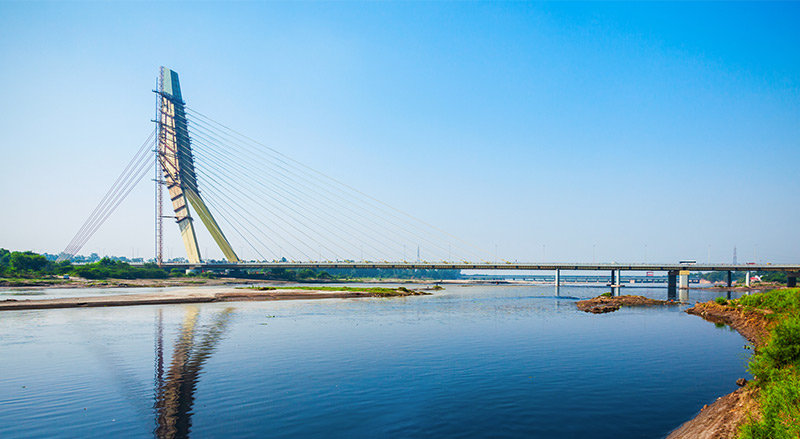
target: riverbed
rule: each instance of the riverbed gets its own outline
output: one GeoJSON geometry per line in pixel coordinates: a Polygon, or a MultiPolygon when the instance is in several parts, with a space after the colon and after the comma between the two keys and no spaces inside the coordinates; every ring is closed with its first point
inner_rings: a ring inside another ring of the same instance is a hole
{"type": "MultiPolygon", "coordinates": [[[[172,305],[108,308],[14,311],[0,315],[0,437],[223,437],[231,435],[262,437],[445,437],[526,437],[658,438],[666,435],[706,405],[736,388],[735,379],[746,376],[745,367],[750,351],[743,349],[746,341],[735,332],[683,313],[684,307],[625,308],[612,314],[592,315],[577,311],[574,301],[607,292],[607,287],[561,286],[557,297],[552,286],[449,286],[431,296],[172,305]]],[[[626,288],[623,293],[666,299],[666,288],[626,288]]],[[[725,293],[691,290],[687,299],[704,301],[725,293]]],[[[45,291],[45,295],[87,295],[91,292],[70,290],[65,292],[45,291]]]]}

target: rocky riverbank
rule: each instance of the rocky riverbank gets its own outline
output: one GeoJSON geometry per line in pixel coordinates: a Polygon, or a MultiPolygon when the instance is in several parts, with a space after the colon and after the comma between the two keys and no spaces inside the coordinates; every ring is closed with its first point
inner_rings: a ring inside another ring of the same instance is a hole
{"type": "Polygon", "coordinates": [[[713,302],[707,302],[705,303],[697,303],[692,307],[686,310],[687,314],[697,315],[710,322],[727,324],[737,331],[750,342],[759,347],[768,335],[769,331],[769,322],[766,316],[772,313],[768,310],[754,309],[747,309],[741,306],[735,308],[713,302]]]}

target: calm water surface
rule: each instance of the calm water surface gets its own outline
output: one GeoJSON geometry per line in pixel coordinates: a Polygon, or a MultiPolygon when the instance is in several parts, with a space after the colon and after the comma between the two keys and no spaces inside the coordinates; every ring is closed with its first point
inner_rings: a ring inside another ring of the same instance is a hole
{"type": "MultiPolygon", "coordinates": [[[[626,309],[611,314],[593,315],[577,312],[573,298],[597,296],[607,287],[561,287],[560,298],[554,297],[552,286],[451,286],[433,296],[403,298],[267,302],[23,311],[0,313],[0,437],[253,437],[430,438],[514,437],[660,438],[694,415],[702,406],[735,389],[735,380],[744,375],[749,352],[739,334],[682,312],[683,307],[626,309]]],[[[666,298],[665,288],[629,288],[624,293],[666,298]]],[[[719,293],[692,290],[689,300],[709,300],[719,293]]]]}

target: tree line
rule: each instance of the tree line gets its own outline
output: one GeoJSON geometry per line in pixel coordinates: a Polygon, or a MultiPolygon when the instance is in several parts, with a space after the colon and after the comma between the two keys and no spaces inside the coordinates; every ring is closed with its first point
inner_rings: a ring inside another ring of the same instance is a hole
{"type": "MultiPolygon", "coordinates": [[[[752,271],[750,276],[759,276],[763,282],[787,283],[787,276],[785,272],[763,271],[752,271]]],[[[727,272],[723,271],[715,271],[701,274],[701,278],[713,282],[727,282],[727,272]]],[[[740,284],[745,282],[746,272],[738,271],[740,272],[732,272],[732,281],[735,281],[740,284]]]]}
{"type": "Polygon", "coordinates": [[[105,257],[96,262],[79,265],[74,265],[69,261],[57,262],[51,258],[30,251],[20,252],[0,248],[0,277],[13,278],[36,278],[69,275],[90,279],[104,279],[108,278],[125,279],[162,279],[168,277],[168,273],[154,264],[145,264],[141,267],[134,267],[125,262],[112,260],[111,258],[105,257]]]}
{"type": "MultiPolygon", "coordinates": [[[[221,274],[210,271],[186,274],[185,270],[173,269],[169,272],[154,263],[146,263],[141,266],[133,266],[121,259],[107,256],[99,259],[91,257],[92,262],[77,265],[69,261],[56,262],[54,255],[34,253],[30,251],[18,252],[0,248],[0,278],[38,278],[69,275],[89,279],[164,279],[168,277],[200,276],[215,277],[221,274]]],[[[233,277],[253,279],[295,281],[319,281],[365,279],[415,279],[436,280],[460,278],[460,270],[413,269],[333,269],[328,271],[322,270],[302,269],[296,270],[279,268],[277,269],[233,270],[228,274],[233,277]]]]}

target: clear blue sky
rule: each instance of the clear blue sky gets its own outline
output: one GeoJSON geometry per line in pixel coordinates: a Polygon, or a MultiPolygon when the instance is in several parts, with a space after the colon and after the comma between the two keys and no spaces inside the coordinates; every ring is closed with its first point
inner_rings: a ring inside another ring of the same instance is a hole
{"type": "MultiPolygon", "coordinates": [[[[798,263],[800,178],[800,3],[416,3],[243,3],[77,3],[1,2],[0,7],[0,149],[0,247],[57,253],[65,246],[152,128],[154,83],[160,64],[179,71],[185,99],[192,107],[311,166],[481,246],[497,247],[502,258],[524,261],[541,261],[543,244],[549,261],[591,261],[593,244],[597,261],[643,261],[646,248],[648,261],[706,260],[710,245],[712,262],[729,262],[736,244],[740,262],[752,259],[754,247],[759,261],[798,263]]],[[[142,184],[82,252],[153,256],[152,184],[142,184]]],[[[176,228],[166,241],[174,257],[183,253],[176,228]]]]}

